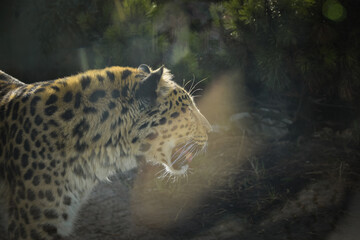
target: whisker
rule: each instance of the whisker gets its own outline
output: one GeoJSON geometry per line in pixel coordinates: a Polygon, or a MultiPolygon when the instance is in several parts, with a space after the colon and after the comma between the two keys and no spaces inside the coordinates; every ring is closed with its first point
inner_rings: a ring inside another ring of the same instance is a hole
{"type": "Polygon", "coordinates": [[[195,76],[193,75],[192,83],[189,89],[190,89],[189,91],[190,93],[192,88],[193,90],[193,86],[195,82],[195,76]]]}
{"type": "Polygon", "coordinates": [[[183,87],[185,90],[185,87],[192,81],[190,80],[189,79],[183,87]]]}
{"type": "Polygon", "coordinates": [[[191,141],[188,142],[183,146],[176,151],[176,152],[172,154],[171,159],[175,156],[173,155],[176,155],[178,152],[183,150],[187,145],[191,143],[191,141]]]}
{"type": "Polygon", "coordinates": [[[197,88],[199,89],[196,89],[192,92],[189,94],[192,95],[198,91],[203,91],[203,89],[201,88],[197,88]]]}
{"type": "Polygon", "coordinates": [[[184,156],[186,156],[186,152],[187,154],[191,148],[196,144],[192,143],[186,150],[181,152],[180,154],[177,158],[177,159],[172,162],[171,165],[172,166],[180,159],[184,156]]]}
{"type": "Polygon", "coordinates": [[[202,95],[194,95],[196,96],[192,96],[192,98],[202,97],[200,96],[202,95]]]}
{"type": "Polygon", "coordinates": [[[196,83],[189,91],[190,95],[192,95],[192,92],[196,87],[197,86],[202,82],[205,82],[203,81],[207,80],[207,78],[205,78],[201,80],[196,83]]]}
{"type": "Polygon", "coordinates": [[[163,167],[162,169],[155,174],[155,175],[159,175],[161,173],[166,171],[165,167],[164,169],[163,167]]]}

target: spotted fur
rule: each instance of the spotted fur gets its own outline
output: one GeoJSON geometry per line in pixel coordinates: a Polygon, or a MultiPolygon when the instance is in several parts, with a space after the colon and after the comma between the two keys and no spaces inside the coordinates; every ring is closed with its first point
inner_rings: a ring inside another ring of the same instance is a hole
{"type": "Polygon", "coordinates": [[[106,179],[117,171],[126,171],[138,166],[140,161],[144,161],[164,165],[167,172],[177,175],[186,173],[189,160],[197,151],[205,146],[207,139],[207,132],[212,128],[196,107],[191,97],[186,91],[171,80],[172,77],[168,70],[162,67],[154,71],[144,64],[137,68],[112,67],[101,70],[93,70],[65,78],[31,84],[25,84],[0,71],[0,194],[6,210],[5,218],[9,239],[55,239],[60,236],[66,236],[71,233],[78,210],[96,184],[106,179]]]}

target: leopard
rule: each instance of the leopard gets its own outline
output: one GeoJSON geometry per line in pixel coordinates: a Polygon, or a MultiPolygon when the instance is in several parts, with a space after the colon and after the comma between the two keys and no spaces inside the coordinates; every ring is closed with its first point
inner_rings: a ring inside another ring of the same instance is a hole
{"type": "Polygon", "coordinates": [[[4,214],[3,219],[8,239],[15,240],[19,239],[36,240],[60,239],[73,233],[78,212],[95,186],[101,182],[108,181],[111,176],[135,169],[142,164],[153,164],[163,166],[164,170],[172,176],[182,176],[186,174],[194,157],[206,149],[209,134],[212,130],[210,123],[200,112],[191,94],[183,87],[176,83],[174,77],[168,69],[162,66],[155,70],[143,63],[138,68],[115,66],[90,70],[70,76],[57,79],[26,84],[0,70],[0,193],[4,214]]]}

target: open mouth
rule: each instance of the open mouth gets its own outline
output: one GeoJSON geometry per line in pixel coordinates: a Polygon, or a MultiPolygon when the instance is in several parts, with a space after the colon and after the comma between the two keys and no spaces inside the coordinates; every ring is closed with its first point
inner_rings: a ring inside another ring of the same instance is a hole
{"type": "Polygon", "coordinates": [[[174,169],[175,170],[182,170],[187,169],[188,165],[192,162],[193,158],[203,149],[203,146],[199,145],[194,142],[188,142],[184,144],[180,144],[175,147],[174,148],[172,152],[170,167],[174,169]]]}

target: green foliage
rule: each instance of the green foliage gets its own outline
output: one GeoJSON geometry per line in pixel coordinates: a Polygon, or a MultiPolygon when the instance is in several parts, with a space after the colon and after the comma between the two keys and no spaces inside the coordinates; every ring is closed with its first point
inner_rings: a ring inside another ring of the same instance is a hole
{"type": "Polygon", "coordinates": [[[247,49],[247,58],[245,64],[254,68],[246,68],[247,80],[256,82],[270,90],[286,91],[299,89],[299,83],[305,84],[307,90],[312,94],[317,94],[329,96],[338,96],[343,99],[349,100],[355,98],[358,91],[360,62],[355,56],[359,56],[359,40],[358,21],[354,17],[357,13],[351,1],[328,0],[323,2],[312,0],[295,0],[291,1],[283,0],[241,0],[229,0],[223,4],[225,20],[224,26],[231,39],[247,49]]]}
{"type": "Polygon", "coordinates": [[[54,0],[50,1],[40,0],[39,6],[40,24],[39,30],[43,49],[48,55],[60,53],[59,68],[71,66],[78,68],[100,68],[111,65],[122,65],[137,66],[143,62],[156,67],[164,64],[170,68],[176,76],[188,79],[202,79],[229,69],[243,69],[248,83],[254,87],[277,94],[288,92],[296,93],[304,89],[310,94],[351,100],[358,99],[360,90],[360,74],[359,45],[360,33],[358,29],[359,21],[356,11],[358,4],[348,0],[327,0],[323,1],[309,0],[237,0],[196,2],[192,1],[111,0],[54,0]]]}
{"type": "MultiPolygon", "coordinates": [[[[209,10],[210,4],[206,4],[186,2],[173,2],[157,3],[150,0],[93,0],[89,1],[85,0],[56,0],[46,3],[42,10],[41,25],[40,29],[43,49],[49,54],[53,54],[61,49],[79,49],[82,61],[74,63],[84,69],[88,68],[100,68],[111,65],[120,65],[137,66],[142,63],[146,63],[157,68],[163,64],[172,69],[173,73],[186,79],[200,79],[210,76],[216,69],[221,67],[220,61],[210,61],[210,59],[217,59],[217,53],[225,54],[219,47],[220,36],[212,37],[211,17],[209,10]],[[190,8],[199,11],[199,16],[190,16],[187,12],[190,8]],[[207,25],[211,27],[194,29],[193,26],[197,27],[200,25],[207,25]]],[[[77,57],[72,61],[79,61],[77,57]]]]}

